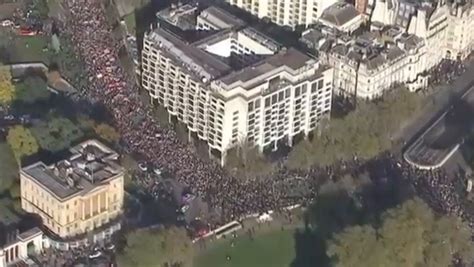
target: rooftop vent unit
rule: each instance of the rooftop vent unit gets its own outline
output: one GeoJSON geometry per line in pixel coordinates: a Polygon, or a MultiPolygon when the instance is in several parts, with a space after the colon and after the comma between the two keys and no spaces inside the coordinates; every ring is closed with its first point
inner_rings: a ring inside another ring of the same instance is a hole
{"type": "Polygon", "coordinates": [[[96,159],[95,155],[91,153],[87,153],[86,155],[86,159],[88,162],[93,161],[96,159]]]}

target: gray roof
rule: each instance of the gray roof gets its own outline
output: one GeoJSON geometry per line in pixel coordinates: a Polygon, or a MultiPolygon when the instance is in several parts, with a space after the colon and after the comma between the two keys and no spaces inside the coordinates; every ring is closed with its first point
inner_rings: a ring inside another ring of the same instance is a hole
{"type": "Polygon", "coordinates": [[[165,52],[172,57],[178,62],[185,64],[185,69],[187,69],[191,72],[199,76],[198,79],[205,78],[209,80],[219,77],[231,71],[232,69],[229,65],[218,59],[214,56],[204,51],[199,48],[189,44],[178,36],[163,28],[159,27],[149,34],[149,38],[153,40],[153,44],[160,50],[165,52]]]}
{"type": "Polygon", "coordinates": [[[23,172],[27,174],[58,197],[58,198],[63,199],[78,193],[80,189],[76,187],[69,187],[66,181],[62,181],[59,177],[55,176],[52,170],[48,169],[48,168],[44,163],[40,162],[22,169],[23,172]]]}
{"type": "Polygon", "coordinates": [[[402,34],[402,35],[397,41],[403,44],[405,50],[411,50],[419,47],[423,45],[424,42],[423,39],[415,35],[409,34],[402,34]]]}
{"type": "Polygon", "coordinates": [[[293,48],[288,48],[290,49],[283,50],[276,54],[268,57],[261,61],[255,64],[238,71],[233,72],[230,74],[220,79],[220,81],[227,85],[231,85],[233,83],[238,81],[245,82],[249,81],[259,76],[269,72],[277,68],[284,66],[288,67],[291,69],[296,70],[304,66],[313,59],[307,55],[293,48]]]}
{"type": "Polygon", "coordinates": [[[201,12],[200,17],[206,18],[208,20],[214,23],[223,24],[228,26],[226,27],[237,27],[245,25],[245,22],[222,9],[212,6],[201,12]]]}
{"type": "Polygon", "coordinates": [[[48,166],[42,162],[38,162],[29,166],[22,168],[21,172],[37,182],[47,190],[54,194],[58,199],[64,199],[82,192],[87,192],[98,186],[103,182],[107,182],[109,178],[116,177],[123,172],[123,168],[115,162],[119,156],[115,152],[99,142],[95,140],[88,140],[70,149],[73,155],[50,166],[48,166]]]}
{"type": "Polygon", "coordinates": [[[320,30],[316,29],[310,29],[302,33],[300,40],[301,41],[307,45],[309,47],[314,49],[318,49],[319,48],[318,45],[321,40],[326,38],[326,37],[320,30]]]}
{"type": "Polygon", "coordinates": [[[341,26],[358,16],[361,14],[356,10],[354,6],[346,3],[336,3],[325,10],[322,15],[321,18],[322,19],[333,24],[337,26],[341,26]]]}

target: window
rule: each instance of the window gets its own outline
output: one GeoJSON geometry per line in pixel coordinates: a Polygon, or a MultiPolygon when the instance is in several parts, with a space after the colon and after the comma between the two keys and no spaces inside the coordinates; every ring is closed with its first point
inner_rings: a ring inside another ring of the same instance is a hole
{"type": "Polygon", "coordinates": [[[253,111],[254,107],[254,102],[249,102],[248,106],[248,110],[249,112],[253,111]]]}
{"type": "Polygon", "coordinates": [[[300,94],[301,93],[300,89],[301,91],[300,87],[297,87],[295,90],[295,97],[298,97],[300,94]]]}
{"type": "Polygon", "coordinates": [[[313,82],[311,86],[311,93],[315,93],[317,89],[317,82],[313,82]]]}
{"type": "Polygon", "coordinates": [[[307,86],[307,84],[303,84],[302,87],[302,94],[306,94],[307,86]]]}
{"type": "Polygon", "coordinates": [[[318,81],[318,89],[321,89],[323,86],[323,80],[322,79],[318,81]]]}
{"type": "Polygon", "coordinates": [[[266,99],[265,97],[265,107],[271,106],[270,105],[271,103],[270,98],[271,97],[267,97],[266,99]]]}

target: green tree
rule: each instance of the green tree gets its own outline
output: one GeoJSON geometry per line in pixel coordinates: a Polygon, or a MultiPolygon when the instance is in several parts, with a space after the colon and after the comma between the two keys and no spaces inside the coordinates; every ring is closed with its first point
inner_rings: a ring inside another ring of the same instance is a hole
{"type": "Polygon", "coordinates": [[[8,144],[4,143],[0,143],[0,168],[1,172],[0,177],[0,196],[4,192],[9,189],[15,180],[18,176],[19,171],[17,161],[16,163],[15,157],[13,153],[8,144]]]}
{"type": "Polygon", "coordinates": [[[326,165],[331,164],[340,159],[350,159],[355,156],[364,159],[371,158],[383,151],[389,149],[392,145],[393,133],[396,133],[406,120],[414,116],[421,107],[422,97],[403,89],[399,89],[386,95],[383,99],[373,102],[368,102],[360,101],[356,110],[341,118],[334,118],[330,120],[323,130],[316,129],[314,136],[311,140],[301,142],[295,146],[289,155],[287,166],[291,168],[307,168],[316,164],[321,165],[326,165]]]}
{"type": "Polygon", "coordinates": [[[346,266],[350,267],[369,266],[396,267],[400,266],[413,267],[424,266],[435,267],[450,266],[454,256],[458,256],[467,264],[474,262],[474,245],[472,241],[469,226],[458,218],[449,216],[436,216],[426,203],[419,199],[412,199],[386,212],[380,217],[381,225],[375,228],[371,225],[349,227],[334,236],[328,243],[327,254],[333,259],[335,266],[346,266]]]}
{"type": "Polygon", "coordinates": [[[263,154],[259,152],[257,148],[252,146],[246,142],[241,142],[239,145],[229,150],[227,155],[226,162],[226,168],[230,170],[234,173],[239,177],[244,178],[253,178],[261,175],[265,175],[273,171],[273,166],[269,159],[266,158],[263,154]]]}
{"type": "Polygon", "coordinates": [[[48,17],[49,9],[47,1],[49,0],[33,0],[33,13],[37,15],[41,18],[43,19],[47,19],[48,17]]]}
{"type": "Polygon", "coordinates": [[[38,144],[35,138],[32,134],[30,130],[22,126],[15,126],[9,129],[7,137],[7,141],[15,156],[17,162],[20,162],[23,157],[31,155],[37,152],[39,148],[38,144]]]}
{"type": "Polygon", "coordinates": [[[49,151],[56,152],[70,147],[73,142],[74,142],[83,136],[83,133],[73,122],[66,118],[59,117],[55,117],[47,121],[42,122],[36,125],[32,128],[32,132],[38,141],[41,148],[49,151]]]}
{"type": "Polygon", "coordinates": [[[97,135],[106,141],[110,142],[111,143],[116,143],[120,139],[120,135],[116,130],[115,128],[109,125],[104,123],[101,123],[94,126],[94,130],[97,135]]]}
{"type": "Polygon", "coordinates": [[[50,97],[50,91],[48,91],[47,84],[45,80],[38,76],[34,75],[35,76],[28,76],[22,81],[16,84],[15,87],[16,99],[26,103],[31,104],[37,101],[45,100],[50,97]]]}
{"type": "Polygon", "coordinates": [[[120,266],[129,267],[135,267],[139,266],[148,267],[172,267],[176,266],[183,267],[192,265],[193,251],[192,243],[184,228],[170,227],[165,229],[159,230],[147,229],[149,230],[140,230],[130,233],[127,237],[126,246],[122,254],[119,254],[117,258],[120,266]]]}
{"type": "Polygon", "coordinates": [[[3,66],[1,67],[0,68],[0,105],[7,105],[11,103],[14,99],[15,95],[15,88],[13,84],[12,83],[12,79],[10,69],[11,68],[3,66]]]}
{"type": "Polygon", "coordinates": [[[331,241],[327,249],[328,256],[334,258],[336,256],[337,260],[334,266],[337,267],[382,267],[387,266],[386,262],[387,252],[377,237],[377,232],[372,226],[355,226],[346,229],[334,237],[331,241]]]}
{"type": "Polygon", "coordinates": [[[13,183],[9,189],[9,194],[11,199],[14,200],[19,199],[21,195],[20,186],[19,180],[17,180],[17,181],[13,183]]]}

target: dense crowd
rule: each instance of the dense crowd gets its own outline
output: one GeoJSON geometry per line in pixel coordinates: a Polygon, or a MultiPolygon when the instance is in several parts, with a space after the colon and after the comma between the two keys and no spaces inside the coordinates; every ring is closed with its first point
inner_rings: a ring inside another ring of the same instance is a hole
{"type": "Polygon", "coordinates": [[[70,13],[67,17],[63,28],[71,37],[76,50],[84,59],[89,76],[90,86],[87,91],[88,97],[95,101],[102,102],[112,113],[117,127],[122,135],[123,143],[129,150],[145,155],[149,161],[175,175],[178,180],[193,189],[194,193],[202,197],[212,207],[218,210],[221,217],[218,223],[239,217],[248,213],[262,212],[280,207],[286,204],[266,181],[241,181],[229,175],[216,163],[204,161],[198,158],[190,148],[180,142],[174,131],[159,124],[152,116],[149,110],[139,99],[138,89],[132,79],[126,74],[119,64],[118,53],[122,43],[115,41],[112,37],[112,29],[107,27],[104,11],[99,4],[92,1],[78,0],[70,0],[65,3],[70,13]]]}
{"type": "Polygon", "coordinates": [[[430,76],[429,83],[432,87],[438,85],[442,83],[446,83],[450,84],[460,75],[465,72],[465,66],[462,61],[456,60],[450,60],[444,59],[441,63],[431,70],[429,74],[430,76]]]}
{"type": "MultiPolygon", "coordinates": [[[[226,173],[218,164],[202,160],[188,147],[180,142],[174,131],[166,127],[161,127],[144,104],[140,101],[137,88],[131,77],[126,74],[119,64],[118,51],[123,44],[112,38],[112,29],[108,28],[103,10],[97,2],[86,0],[69,0],[65,2],[70,13],[61,29],[72,37],[76,50],[84,59],[89,76],[90,88],[86,91],[89,98],[102,103],[113,113],[116,126],[122,135],[122,143],[127,149],[144,155],[149,161],[172,174],[182,183],[189,187],[216,211],[221,215],[218,221],[212,222],[218,224],[239,218],[250,213],[262,213],[298,203],[310,202],[316,195],[317,189],[322,181],[336,177],[358,166],[357,160],[341,163],[331,167],[313,169],[302,171],[281,169],[270,178],[254,180],[240,180],[226,173]],[[289,194],[296,185],[306,192],[302,193],[297,190],[289,194]]],[[[419,177],[416,183],[422,187],[426,182],[429,187],[436,187],[435,193],[436,203],[445,200],[443,210],[462,214],[458,207],[458,200],[453,196],[450,187],[445,187],[443,175],[436,172],[429,174],[425,172],[417,172],[408,166],[404,166],[389,157],[390,168],[403,168],[407,178],[412,175],[419,177]]],[[[155,186],[154,181],[146,180],[151,187],[155,186]]]]}

